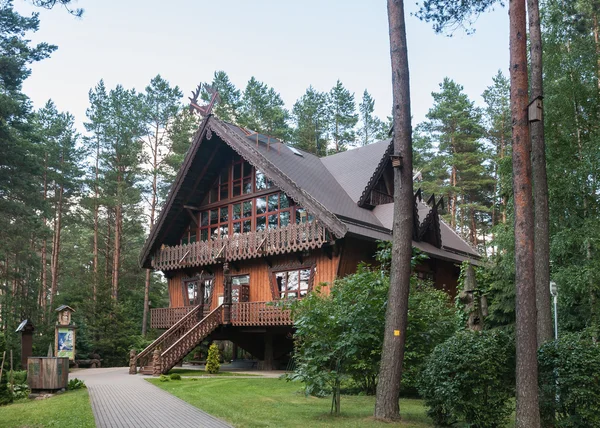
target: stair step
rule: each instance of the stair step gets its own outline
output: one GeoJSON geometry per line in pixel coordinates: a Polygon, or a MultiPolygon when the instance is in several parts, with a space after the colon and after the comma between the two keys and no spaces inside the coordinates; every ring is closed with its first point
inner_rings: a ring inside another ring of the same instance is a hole
{"type": "Polygon", "coordinates": [[[139,373],[143,375],[153,375],[153,367],[151,366],[140,367],[139,373]]]}

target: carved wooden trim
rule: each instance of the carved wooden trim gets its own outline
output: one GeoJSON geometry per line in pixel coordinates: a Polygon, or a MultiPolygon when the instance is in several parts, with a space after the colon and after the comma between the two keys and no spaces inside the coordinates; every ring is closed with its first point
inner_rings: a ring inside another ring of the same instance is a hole
{"type": "Polygon", "coordinates": [[[301,262],[297,260],[292,260],[273,265],[269,269],[269,281],[273,300],[281,300],[279,291],[277,287],[277,283],[274,275],[279,272],[306,269],[310,269],[310,274],[308,288],[308,292],[312,292],[313,288],[316,266],[316,262],[310,258],[301,262]]]}
{"type": "Polygon", "coordinates": [[[358,206],[366,208],[369,204],[371,198],[370,197],[371,192],[379,180],[385,168],[390,160],[390,156],[393,151],[393,143],[391,140],[377,167],[366,186],[362,193],[360,198],[358,202],[358,206]]]}

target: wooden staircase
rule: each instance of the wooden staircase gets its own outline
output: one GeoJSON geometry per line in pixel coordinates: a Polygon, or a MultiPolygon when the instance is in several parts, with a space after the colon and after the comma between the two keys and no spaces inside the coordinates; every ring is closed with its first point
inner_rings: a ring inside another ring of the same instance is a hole
{"type": "Polygon", "coordinates": [[[137,355],[135,365],[140,368],[139,372],[143,374],[157,374],[157,370],[161,373],[165,374],[180,361],[218,327],[222,324],[223,309],[222,305],[220,305],[203,318],[199,319],[203,315],[202,306],[197,306],[189,312],[141,352],[137,355]],[[154,354],[157,349],[160,352],[159,365],[155,370],[154,354]]]}

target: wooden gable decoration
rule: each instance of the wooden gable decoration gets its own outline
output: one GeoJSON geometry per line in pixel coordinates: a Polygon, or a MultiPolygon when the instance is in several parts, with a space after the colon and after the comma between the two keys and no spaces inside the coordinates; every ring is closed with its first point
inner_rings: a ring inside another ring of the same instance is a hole
{"type": "Polygon", "coordinates": [[[443,197],[436,201],[435,199],[435,195],[432,195],[427,202],[431,207],[431,209],[419,227],[417,242],[418,241],[426,242],[438,248],[442,248],[442,242],[441,235],[439,214],[438,210],[441,205],[443,210],[444,204],[443,197]]]}

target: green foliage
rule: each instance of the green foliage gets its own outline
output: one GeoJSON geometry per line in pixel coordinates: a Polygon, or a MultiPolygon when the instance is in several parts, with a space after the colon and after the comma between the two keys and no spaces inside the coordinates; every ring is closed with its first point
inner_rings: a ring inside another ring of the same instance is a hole
{"type": "Polygon", "coordinates": [[[440,426],[449,426],[459,421],[465,421],[469,426],[486,427],[500,427],[505,425],[512,411],[512,403],[511,399],[514,395],[514,341],[507,333],[499,331],[486,331],[480,332],[462,331],[436,347],[428,359],[419,381],[419,391],[426,401],[429,416],[440,426]]]}
{"type": "MultiPolygon", "coordinates": [[[[295,373],[290,378],[303,380],[307,393],[319,396],[331,394],[334,411],[338,406],[341,387],[351,379],[365,394],[374,394],[378,375],[386,305],[389,286],[389,275],[386,269],[389,265],[390,245],[382,242],[378,256],[382,269],[373,269],[360,264],[356,273],[337,280],[327,296],[318,289],[301,300],[294,303],[292,308],[296,331],[295,373]]],[[[437,344],[442,342],[453,334],[456,324],[456,316],[446,293],[434,289],[431,285],[413,280],[409,300],[409,319],[407,331],[403,384],[405,393],[413,393],[416,388],[416,381],[425,359],[437,344]]],[[[414,264],[424,258],[417,253],[413,259],[414,264]]]]}
{"type": "Polygon", "coordinates": [[[162,382],[167,382],[171,380],[170,376],[164,375],[160,375],[159,377],[159,381],[162,382]]]}
{"type": "Polygon", "coordinates": [[[359,110],[360,126],[357,132],[357,144],[360,146],[364,146],[379,140],[388,138],[388,133],[390,130],[383,121],[374,115],[374,109],[375,101],[365,88],[362,99],[359,105],[359,110]]]}
{"type": "Polygon", "coordinates": [[[72,391],[70,390],[75,390],[79,389],[86,388],[84,381],[77,378],[72,378],[74,379],[70,379],[67,386],[67,390],[72,391]]]}
{"type": "Polygon", "coordinates": [[[292,116],[296,126],[294,133],[294,146],[298,148],[318,156],[326,156],[328,146],[327,131],[328,124],[327,109],[327,94],[316,91],[311,85],[302,97],[293,105],[292,116]]]}
{"type": "MultiPolygon", "coordinates": [[[[2,367],[2,375],[0,378],[0,406],[12,403],[13,397],[8,387],[8,379],[7,375],[8,369],[6,358],[4,360],[4,364],[2,367]]],[[[2,364],[2,359],[4,355],[5,358],[6,347],[6,343],[4,334],[0,330],[0,364],[2,364]]]]}
{"type": "Polygon", "coordinates": [[[432,23],[434,31],[438,33],[448,32],[450,35],[456,30],[461,28],[468,34],[475,32],[473,26],[479,15],[492,9],[495,4],[504,5],[503,0],[464,0],[459,2],[452,0],[425,0],[421,3],[416,3],[420,8],[416,15],[420,20],[432,23]]]}
{"type": "Polygon", "coordinates": [[[274,89],[252,77],[248,82],[243,94],[241,103],[240,112],[237,123],[254,131],[278,138],[284,141],[289,140],[291,131],[288,124],[289,114],[281,97],[274,89]]]}
{"type": "Polygon", "coordinates": [[[10,374],[9,378],[11,375],[15,384],[26,384],[27,382],[27,370],[22,370],[18,371],[14,371],[10,374]]]}
{"type": "Polygon", "coordinates": [[[174,381],[178,381],[182,379],[180,374],[175,373],[171,373],[173,374],[170,374],[170,379],[174,381]]]}
{"type": "MultiPolygon", "coordinates": [[[[240,114],[241,105],[242,105],[240,90],[236,88],[234,84],[230,81],[229,77],[225,71],[219,70],[221,71],[215,71],[211,85],[219,92],[220,101],[214,106],[213,111],[216,116],[222,120],[229,122],[235,123],[240,114]]],[[[211,101],[211,96],[203,86],[201,93],[201,99],[207,103],[211,101]]]]}
{"type": "Polygon", "coordinates": [[[219,350],[217,345],[213,343],[210,346],[208,352],[205,369],[207,373],[214,374],[218,373],[220,369],[220,362],[219,350]]]}
{"type": "Polygon", "coordinates": [[[600,426],[600,346],[589,338],[582,335],[565,335],[557,341],[548,342],[541,347],[538,353],[539,367],[540,399],[540,409],[544,426],[554,426],[558,428],[600,426]]]}
{"type": "Polygon", "coordinates": [[[335,153],[346,150],[349,146],[354,144],[355,138],[354,128],[358,120],[354,98],[354,94],[344,87],[339,79],[336,84],[330,91],[327,98],[328,115],[330,119],[330,128],[329,132],[334,145],[332,149],[335,153]]]}

